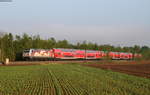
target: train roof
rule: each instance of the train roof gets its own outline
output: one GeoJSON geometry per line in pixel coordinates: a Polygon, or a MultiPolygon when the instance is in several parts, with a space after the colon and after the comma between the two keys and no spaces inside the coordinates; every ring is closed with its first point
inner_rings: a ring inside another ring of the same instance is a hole
{"type": "Polygon", "coordinates": [[[62,51],[71,52],[78,50],[83,51],[80,49],[71,49],[59,48],[55,48],[53,49],[58,49],[62,51]]]}

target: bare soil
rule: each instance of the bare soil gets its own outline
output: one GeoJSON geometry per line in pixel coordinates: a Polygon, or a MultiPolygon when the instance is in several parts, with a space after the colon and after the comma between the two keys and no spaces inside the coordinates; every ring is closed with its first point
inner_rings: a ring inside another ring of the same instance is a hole
{"type": "Polygon", "coordinates": [[[148,62],[144,62],[140,64],[136,64],[133,62],[129,62],[125,64],[122,63],[118,64],[111,63],[103,64],[87,64],[83,66],[86,66],[98,68],[109,70],[115,71],[118,72],[125,73],[131,75],[140,76],[141,77],[150,78],[150,63],[148,62]],[[135,64],[132,64],[133,63],[135,64]]]}

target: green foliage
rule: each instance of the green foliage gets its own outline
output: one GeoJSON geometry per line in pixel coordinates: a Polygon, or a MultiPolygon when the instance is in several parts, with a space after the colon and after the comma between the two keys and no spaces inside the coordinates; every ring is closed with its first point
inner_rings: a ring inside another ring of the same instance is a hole
{"type": "Polygon", "coordinates": [[[7,34],[2,37],[1,37],[0,41],[1,39],[0,44],[1,55],[0,53],[1,56],[1,59],[2,61],[6,58],[14,59],[14,54],[15,56],[14,50],[15,50],[13,41],[13,37],[11,33],[7,34]]]}
{"type": "Polygon", "coordinates": [[[133,76],[110,71],[108,70],[103,70],[94,68],[79,66],[81,65],[67,64],[51,64],[47,65],[43,65],[25,66],[2,67],[1,66],[0,73],[1,77],[0,78],[0,95],[150,95],[150,80],[148,79],[133,76]]]}
{"type": "Polygon", "coordinates": [[[59,40],[56,44],[56,47],[59,48],[69,48],[69,44],[67,40],[61,40],[63,41],[59,40]]]}
{"type": "Polygon", "coordinates": [[[95,43],[85,41],[81,42],[79,42],[76,44],[72,44],[68,41],[64,39],[65,40],[55,40],[55,38],[43,39],[38,35],[34,36],[29,36],[28,34],[24,34],[21,36],[18,35],[14,36],[11,33],[0,36],[0,61],[4,61],[6,57],[13,61],[14,60],[22,60],[22,51],[26,49],[32,48],[43,49],[60,48],[71,48],[78,49],[95,50],[111,51],[115,51],[120,52],[118,51],[124,52],[141,53],[143,55],[143,59],[150,59],[150,48],[146,46],[141,47],[136,45],[132,47],[124,47],[108,45],[99,45],[95,43]]]}
{"type": "Polygon", "coordinates": [[[140,49],[142,50],[140,51],[145,59],[149,60],[150,58],[150,48],[146,46],[144,46],[140,49]]]}

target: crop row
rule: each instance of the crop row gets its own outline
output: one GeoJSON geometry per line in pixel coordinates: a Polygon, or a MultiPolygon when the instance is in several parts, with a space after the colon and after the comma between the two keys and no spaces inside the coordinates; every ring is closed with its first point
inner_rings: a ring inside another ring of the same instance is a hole
{"type": "Polygon", "coordinates": [[[116,72],[102,70],[88,67],[83,67],[79,65],[70,64],[53,64],[49,65],[44,65],[26,66],[0,67],[0,95],[149,95],[150,93],[150,80],[148,79],[131,76],[125,74],[115,73],[116,72]]]}

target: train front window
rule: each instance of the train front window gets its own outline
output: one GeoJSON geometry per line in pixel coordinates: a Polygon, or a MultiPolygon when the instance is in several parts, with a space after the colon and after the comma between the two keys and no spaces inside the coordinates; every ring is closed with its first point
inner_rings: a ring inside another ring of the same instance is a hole
{"type": "Polygon", "coordinates": [[[25,50],[24,53],[29,53],[29,50],[25,50]]]}

